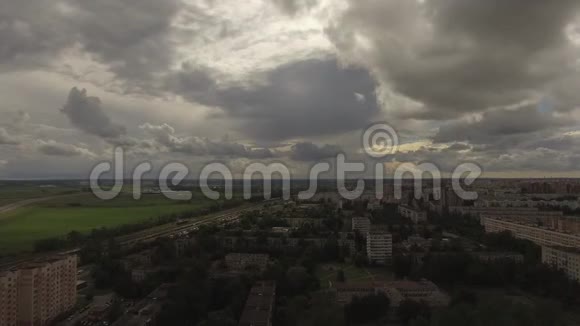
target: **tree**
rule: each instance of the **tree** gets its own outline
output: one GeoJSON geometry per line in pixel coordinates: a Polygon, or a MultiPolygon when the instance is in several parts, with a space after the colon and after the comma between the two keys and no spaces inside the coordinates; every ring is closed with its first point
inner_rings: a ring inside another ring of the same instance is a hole
{"type": "Polygon", "coordinates": [[[345,317],[349,324],[362,324],[376,321],[385,316],[390,304],[388,297],[383,293],[379,293],[360,298],[354,297],[350,303],[344,307],[345,317]]]}
{"type": "Polygon", "coordinates": [[[340,268],[337,272],[337,278],[336,276],[337,282],[344,283],[345,281],[346,280],[344,271],[341,269],[340,268]]]}
{"type": "Polygon", "coordinates": [[[403,300],[400,304],[397,310],[397,315],[403,324],[409,325],[411,321],[420,317],[425,319],[429,319],[431,315],[430,307],[423,301],[419,302],[411,300],[403,300]]]}

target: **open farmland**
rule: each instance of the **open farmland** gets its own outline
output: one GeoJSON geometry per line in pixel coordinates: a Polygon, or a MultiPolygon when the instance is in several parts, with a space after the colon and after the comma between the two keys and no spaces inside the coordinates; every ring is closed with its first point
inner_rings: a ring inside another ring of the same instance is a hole
{"type": "Polygon", "coordinates": [[[86,192],[72,196],[54,198],[46,201],[31,204],[8,213],[0,215],[0,253],[8,253],[31,250],[35,240],[64,235],[72,231],[87,232],[100,227],[112,227],[127,224],[133,224],[163,215],[198,210],[208,207],[216,203],[196,193],[193,200],[185,202],[169,200],[160,194],[146,195],[140,200],[136,201],[128,194],[123,194],[114,200],[103,201],[86,192]]]}

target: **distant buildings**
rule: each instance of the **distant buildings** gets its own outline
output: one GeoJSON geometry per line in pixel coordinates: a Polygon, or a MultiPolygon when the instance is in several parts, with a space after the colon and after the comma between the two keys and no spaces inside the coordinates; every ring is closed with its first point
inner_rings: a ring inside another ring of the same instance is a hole
{"type": "Polygon", "coordinates": [[[563,247],[553,246],[542,246],[542,263],[550,265],[555,268],[563,271],[567,274],[569,278],[580,282],[580,249],[576,248],[563,247]]]}
{"type": "Polygon", "coordinates": [[[370,263],[379,264],[389,264],[392,260],[392,235],[385,230],[372,230],[367,233],[367,258],[370,263]]]}
{"type": "Polygon", "coordinates": [[[239,326],[272,326],[272,318],[276,293],[276,286],[275,282],[267,281],[262,281],[256,283],[251,289],[239,322],[239,326]]]}
{"type": "Polygon", "coordinates": [[[9,326],[47,325],[57,317],[73,308],[76,303],[77,261],[77,256],[56,256],[44,260],[28,263],[15,267],[10,270],[0,273],[0,325],[9,326]]]}
{"type": "Polygon", "coordinates": [[[508,231],[516,238],[529,240],[539,245],[573,247],[580,247],[580,235],[560,232],[533,224],[516,222],[498,217],[482,217],[481,222],[487,233],[498,233],[508,231]]]}
{"type": "Polygon", "coordinates": [[[416,209],[412,207],[404,205],[399,205],[398,208],[398,212],[404,217],[410,219],[413,223],[417,224],[421,222],[426,222],[427,220],[427,214],[426,212],[419,209],[416,209]]]}
{"type": "Polygon", "coordinates": [[[352,231],[357,231],[362,235],[364,236],[370,231],[371,227],[371,223],[368,217],[353,217],[352,220],[352,231]]]}
{"type": "Polygon", "coordinates": [[[541,216],[561,216],[564,214],[559,211],[541,211],[537,208],[525,207],[486,207],[464,206],[449,206],[449,212],[452,213],[470,216],[471,217],[478,218],[484,215],[519,216],[528,216],[532,217],[541,216]]]}

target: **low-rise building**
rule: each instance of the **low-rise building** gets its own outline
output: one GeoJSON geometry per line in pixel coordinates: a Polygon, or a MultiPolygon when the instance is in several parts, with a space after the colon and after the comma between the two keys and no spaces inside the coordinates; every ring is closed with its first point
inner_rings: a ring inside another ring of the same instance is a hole
{"type": "Polygon", "coordinates": [[[339,283],[335,284],[331,290],[335,295],[337,302],[342,305],[350,303],[354,297],[362,297],[384,293],[389,299],[391,307],[398,307],[402,301],[408,300],[418,302],[422,301],[427,303],[430,307],[439,307],[448,305],[449,301],[449,297],[444,293],[433,283],[427,280],[422,280],[418,282],[410,281],[404,281],[382,282],[367,282],[339,283]]]}
{"type": "Polygon", "coordinates": [[[148,249],[138,253],[130,255],[125,257],[121,260],[121,264],[124,269],[128,271],[135,267],[140,266],[151,266],[153,263],[154,249],[148,249]]]}
{"type": "Polygon", "coordinates": [[[518,263],[522,263],[524,259],[523,255],[519,253],[513,252],[471,252],[471,256],[477,259],[482,262],[488,263],[493,262],[503,262],[508,261],[518,263]]]}
{"type": "Polygon", "coordinates": [[[239,322],[239,326],[272,326],[272,318],[276,293],[276,286],[275,282],[267,281],[262,281],[256,283],[251,289],[239,322]]]}
{"type": "Polygon", "coordinates": [[[243,271],[249,268],[254,268],[259,271],[263,271],[267,266],[269,259],[269,255],[265,254],[234,253],[230,253],[225,256],[225,261],[226,265],[230,270],[239,271],[243,271]]]}
{"type": "Polygon", "coordinates": [[[426,212],[419,209],[416,209],[412,207],[404,205],[400,205],[399,204],[398,209],[399,214],[404,217],[410,219],[413,223],[417,224],[421,222],[426,222],[427,220],[427,214],[426,212]]]}
{"type": "Polygon", "coordinates": [[[542,246],[542,262],[555,268],[563,271],[567,274],[569,278],[580,282],[580,249],[567,247],[555,246],[542,246]]]}
{"type": "Polygon", "coordinates": [[[175,246],[176,256],[179,257],[183,256],[187,249],[192,247],[191,246],[196,242],[193,238],[179,238],[175,240],[174,244],[175,246]]]}

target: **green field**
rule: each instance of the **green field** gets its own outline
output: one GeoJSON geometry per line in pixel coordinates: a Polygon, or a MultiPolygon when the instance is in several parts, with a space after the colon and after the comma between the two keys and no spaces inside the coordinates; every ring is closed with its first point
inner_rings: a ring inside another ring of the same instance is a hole
{"type": "Polygon", "coordinates": [[[327,264],[319,266],[316,271],[316,274],[319,279],[322,288],[328,288],[329,282],[336,283],[337,273],[338,269],[343,270],[346,282],[362,282],[385,281],[390,281],[395,279],[391,272],[384,267],[357,267],[351,264],[338,264],[327,264]]]}
{"type": "Polygon", "coordinates": [[[64,235],[71,231],[87,232],[95,228],[104,227],[111,227],[126,224],[133,224],[162,215],[200,209],[211,206],[214,202],[205,198],[198,194],[191,201],[185,202],[168,200],[162,195],[145,195],[141,200],[135,201],[130,194],[123,194],[114,200],[108,201],[99,200],[91,194],[86,193],[52,199],[48,201],[36,203],[5,214],[0,215],[0,253],[9,253],[31,250],[35,240],[64,235]]]}

